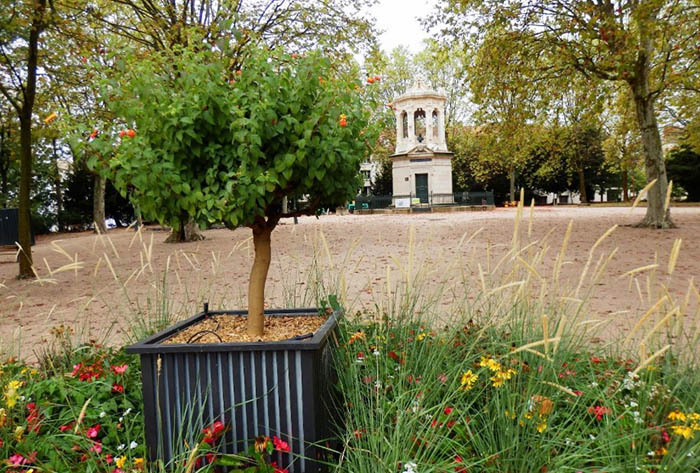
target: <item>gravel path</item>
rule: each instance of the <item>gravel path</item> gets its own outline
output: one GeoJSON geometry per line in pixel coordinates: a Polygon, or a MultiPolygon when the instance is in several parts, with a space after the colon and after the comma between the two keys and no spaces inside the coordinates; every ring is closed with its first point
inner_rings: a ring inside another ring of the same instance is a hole
{"type": "MultiPolygon", "coordinates": [[[[18,268],[9,254],[0,255],[0,336],[5,347],[17,339],[23,355],[30,355],[48,336],[51,328],[64,323],[89,338],[98,338],[111,328],[110,342],[118,343],[140,309],[153,311],[163,286],[168,294],[169,310],[182,316],[193,313],[207,299],[212,308],[244,308],[251,257],[250,231],[246,228],[235,230],[208,230],[204,242],[175,245],[165,244],[166,233],[147,229],[139,234],[123,229],[109,231],[108,238],[86,233],[39,237],[33,253],[40,281],[18,281],[14,277],[18,268]],[[162,277],[167,267],[166,287],[162,277]]],[[[268,278],[267,303],[271,308],[299,302],[313,291],[310,274],[317,270],[329,280],[341,273],[347,288],[346,295],[356,310],[372,309],[386,290],[387,266],[393,281],[401,277],[395,261],[408,268],[410,228],[415,228],[414,270],[423,268],[427,287],[453,283],[460,275],[475,276],[478,266],[491,266],[510,244],[513,234],[515,210],[499,208],[491,211],[401,215],[334,215],[300,219],[298,226],[286,221],[273,232],[273,261],[268,278]],[[461,237],[482,229],[470,243],[458,248],[461,237]],[[335,266],[329,269],[328,252],[335,266]]],[[[536,207],[532,221],[531,240],[538,242],[532,247],[542,249],[542,238],[550,232],[546,244],[551,247],[536,269],[543,276],[550,273],[569,221],[573,220],[573,230],[566,255],[568,261],[563,270],[564,279],[576,281],[596,240],[615,223],[620,225],[600,246],[594,258],[618,248],[601,281],[591,295],[590,317],[614,318],[604,336],[611,337],[625,331],[655,301],[647,293],[646,276],[638,278],[640,288],[618,277],[629,270],[657,262],[661,267],[648,289],[657,294],[663,283],[673,298],[683,298],[691,278],[700,276],[700,207],[673,208],[673,216],[679,228],[663,232],[629,227],[640,219],[645,209],[580,207],[536,207]],[[682,238],[682,249],[672,279],[665,272],[675,239],[682,238]]],[[[527,241],[529,209],[525,208],[520,237],[527,241]]],[[[686,316],[689,320],[698,301],[692,296],[686,316]]]]}

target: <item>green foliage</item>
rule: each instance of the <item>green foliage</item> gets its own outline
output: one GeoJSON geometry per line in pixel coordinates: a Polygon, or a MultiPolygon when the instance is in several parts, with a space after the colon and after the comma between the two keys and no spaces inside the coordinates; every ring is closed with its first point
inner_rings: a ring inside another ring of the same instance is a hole
{"type": "Polygon", "coordinates": [[[336,471],[370,472],[383,471],[456,472],[477,471],[485,473],[555,471],[695,471],[700,465],[697,455],[700,428],[691,418],[700,419],[700,402],[695,393],[700,379],[668,359],[634,375],[633,362],[610,353],[592,353],[568,336],[550,347],[547,359],[526,351],[513,352],[514,348],[543,338],[525,312],[503,327],[498,328],[473,321],[455,322],[438,333],[416,322],[401,318],[372,323],[347,321],[342,327],[337,361],[343,398],[344,423],[338,429],[344,441],[342,461],[336,471]]]}
{"type": "Polygon", "coordinates": [[[393,162],[389,159],[384,159],[379,162],[379,168],[376,174],[375,178],[372,182],[371,191],[372,195],[392,195],[393,191],[393,162]]]}
{"type": "Polygon", "coordinates": [[[687,193],[687,200],[694,202],[700,201],[700,154],[692,150],[689,146],[685,145],[671,152],[666,164],[670,181],[671,179],[674,183],[674,187],[679,184],[687,193]]]}
{"type": "Polygon", "coordinates": [[[0,367],[0,387],[3,397],[0,403],[0,457],[9,467],[16,466],[18,472],[33,468],[37,471],[71,471],[94,472],[113,471],[115,463],[121,464],[123,471],[131,471],[144,461],[142,406],[139,361],[120,352],[85,345],[75,348],[59,357],[44,358],[43,368],[38,370],[26,364],[11,360],[0,367]]]}
{"type": "Polygon", "coordinates": [[[228,70],[226,58],[211,52],[179,51],[175,54],[165,53],[155,59],[138,61],[133,57],[121,65],[126,80],[109,82],[104,89],[105,100],[114,113],[135,129],[135,136],[114,137],[116,130],[102,134],[91,143],[95,152],[88,161],[96,169],[99,162],[106,164],[115,185],[123,194],[128,192],[146,216],[179,229],[180,222],[191,218],[201,224],[222,223],[230,228],[253,224],[263,217],[280,218],[282,197],[307,201],[298,213],[313,214],[319,205],[340,205],[355,194],[358,186],[359,165],[375,135],[359,84],[347,77],[335,75],[328,60],[316,53],[295,57],[253,49],[240,70],[228,70]]]}

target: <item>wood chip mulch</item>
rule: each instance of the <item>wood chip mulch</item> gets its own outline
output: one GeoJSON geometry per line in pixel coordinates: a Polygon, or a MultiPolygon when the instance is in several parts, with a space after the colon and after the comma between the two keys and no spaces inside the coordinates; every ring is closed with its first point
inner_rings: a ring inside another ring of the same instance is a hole
{"type": "Polygon", "coordinates": [[[293,316],[265,317],[264,326],[264,335],[260,338],[252,337],[247,334],[247,317],[232,315],[213,315],[195,324],[188,327],[162,342],[166,344],[250,342],[267,341],[281,341],[316,332],[323,324],[327,320],[327,316],[293,316]]]}

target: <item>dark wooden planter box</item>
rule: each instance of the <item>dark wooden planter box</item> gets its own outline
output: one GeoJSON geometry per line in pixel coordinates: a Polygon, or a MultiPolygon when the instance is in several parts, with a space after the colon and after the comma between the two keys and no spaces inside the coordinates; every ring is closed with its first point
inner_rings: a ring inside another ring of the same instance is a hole
{"type": "MultiPolygon", "coordinates": [[[[246,451],[258,435],[277,436],[288,442],[291,448],[291,454],[274,453],[276,462],[293,473],[306,473],[323,471],[321,464],[315,460],[326,456],[325,441],[331,437],[329,399],[335,377],[332,364],[334,342],[331,335],[337,326],[338,312],[333,313],[311,339],[249,343],[165,344],[160,342],[210,315],[246,316],[246,311],[209,311],[205,311],[126,348],[126,353],[140,354],[143,384],[144,416],[148,454],[151,460],[182,461],[181,455],[201,439],[201,429],[219,420],[229,428],[218,444],[221,453],[238,453],[246,451]]],[[[266,310],[268,316],[296,316],[318,314],[318,309],[266,310]]]]}

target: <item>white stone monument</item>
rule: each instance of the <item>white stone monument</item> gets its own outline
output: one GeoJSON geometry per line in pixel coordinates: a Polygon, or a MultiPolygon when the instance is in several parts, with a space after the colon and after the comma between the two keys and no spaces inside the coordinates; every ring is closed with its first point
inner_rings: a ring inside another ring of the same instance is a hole
{"type": "Polygon", "coordinates": [[[446,95],[428,88],[423,78],[418,78],[413,86],[404,94],[396,98],[393,102],[397,126],[395,154],[391,155],[393,179],[393,201],[395,208],[408,207],[409,203],[436,204],[453,203],[451,162],[453,154],[447,150],[445,138],[445,109],[446,95]]]}

